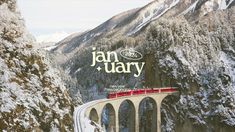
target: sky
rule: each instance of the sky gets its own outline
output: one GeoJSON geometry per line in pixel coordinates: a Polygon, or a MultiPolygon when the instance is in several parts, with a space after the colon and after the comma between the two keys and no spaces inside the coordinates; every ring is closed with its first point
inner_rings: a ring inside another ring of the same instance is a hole
{"type": "Polygon", "coordinates": [[[26,25],[29,31],[36,37],[41,35],[57,33],[59,32],[66,33],[82,32],[96,27],[97,26],[110,18],[115,15],[124,11],[143,6],[147,4],[153,0],[18,0],[18,5],[22,15],[26,21],[26,25]]]}

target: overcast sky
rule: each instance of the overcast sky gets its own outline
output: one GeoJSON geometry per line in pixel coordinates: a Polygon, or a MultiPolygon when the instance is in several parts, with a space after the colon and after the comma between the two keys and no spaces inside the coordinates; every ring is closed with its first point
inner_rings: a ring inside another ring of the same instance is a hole
{"type": "Polygon", "coordinates": [[[92,29],[113,16],[124,11],[135,8],[144,6],[153,0],[18,0],[18,4],[20,9],[23,16],[26,21],[26,25],[30,32],[36,36],[39,35],[65,31],[66,32],[76,32],[83,31],[88,29],[92,29]]]}

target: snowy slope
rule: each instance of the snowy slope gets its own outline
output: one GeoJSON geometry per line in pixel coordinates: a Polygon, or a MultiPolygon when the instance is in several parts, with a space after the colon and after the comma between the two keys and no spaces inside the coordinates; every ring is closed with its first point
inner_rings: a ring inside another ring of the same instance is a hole
{"type": "Polygon", "coordinates": [[[79,47],[82,47],[107,36],[117,36],[115,37],[124,36],[134,36],[140,32],[147,25],[152,22],[157,20],[162,17],[166,16],[170,18],[170,17],[174,17],[178,16],[183,15],[194,17],[199,17],[203,16],[212,11],[225,9],[229,7],[234,4],[234,0],[227,0],[225,3],[225,0],[190,0],[192,1],[184,0],[157,0],[159,1],[154,1],[145,6],[141,8],[131,10],[121,13],[117,15],[95,28],[91,30],[78,35],[71,36],[62,41],[58,43],[59,46],[52,51],[54,52],[61,53],[67,55],[68,59],[74,55],[79,49],[79,47]]]}
{"type": "Polygon", "coordinates": [[[139,31],[140,29],[152,21],[153,21],[159,18],[160,17],[169,10],[177,4],[178,4],[180,0],[174,0],[170,3],[167,3],[163,0],[162,1],[156,2],[155,2],[149,6],[148,5],[148,10],[144,11],[146,12],[142,12],[140,13],[144,16],[142,16],[142,22],[138,25],[131,31],[127,34],[129,35],[132,35],[139,31]],[[146,15],[147,14],[149,15],[146,15]]]}

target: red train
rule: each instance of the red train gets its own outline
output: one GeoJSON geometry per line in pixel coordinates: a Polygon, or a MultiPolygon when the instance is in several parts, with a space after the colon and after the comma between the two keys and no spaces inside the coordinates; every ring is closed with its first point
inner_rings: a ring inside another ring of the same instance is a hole
{"type": "Polygon", "coordinates": [[[107,98],[109,99],[114,98],[126,96],[137,95],[145,94],[158,93],[169,92],[173,92],[177,91],[176,88],[168,87],[164,88],[156,88],[140,89],[130,90],[118,92],[111,92],[107,94],[107,98]]]}

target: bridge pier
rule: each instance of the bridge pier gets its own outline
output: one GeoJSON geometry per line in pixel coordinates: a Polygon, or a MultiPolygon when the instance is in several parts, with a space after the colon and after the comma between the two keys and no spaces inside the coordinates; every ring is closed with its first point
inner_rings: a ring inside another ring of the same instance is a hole
{"type": "Polygon", "coordinates": [[[102,111],[101,107],[97,107],[96,110],[97,108],[98,118],[98,124],[102,125],[101,124],[101,122],[102,118],[101,120],[102,115],[102,111]]]}
{"type": "Polygon", "coordinates": [[[135,105],[136,112],[135,119],[135,132],[139,132],[139,103],[135,105]]]}
{"type": "Polygon", "coordinates": [[[156,124],[157,128],[157,132],[161,132],[161,110],[160,112],[161,106],[160,108],[161,104],[160,106],[161,102],[158,102],[157,105],[157,122],[156,120],[157,126],[156,124]]]}
{"type": "Polygon", "coordinates": [[[111,111],[108,116],[109,116],[109,121],[108,132],[116,132],[116,126],[115,128],[116,123],[115,125],[116,122],[115,117],[116,116],[115,113],[111,113],[111,111]]]}
{"type": "Polygon", "coordinates": [[[117,110],[115,114],[116,118],[116,122],[115,120],[116,125],[115,130],[117,132],[119,132],[119,119],[118,112],[117,110]]]}
{"type": "Polygon", "coordinates": [[[155,97],[156,102],[157,106],[156,111],[157,109],[157,117],[156,122],[157,120],[157,126],[156,124],[157,128],[157,132],[161,132],[161,104],[163,99],[167,96],[169,95],[167,94],[160,94],[160,95],[155,97]]]}

